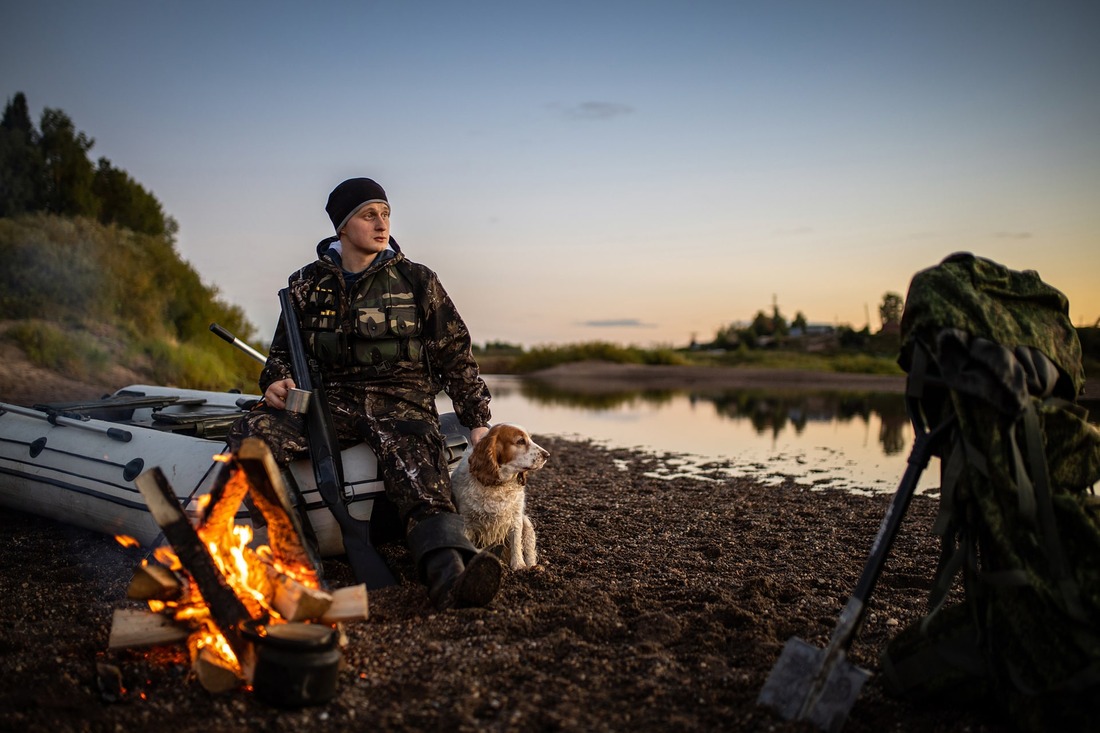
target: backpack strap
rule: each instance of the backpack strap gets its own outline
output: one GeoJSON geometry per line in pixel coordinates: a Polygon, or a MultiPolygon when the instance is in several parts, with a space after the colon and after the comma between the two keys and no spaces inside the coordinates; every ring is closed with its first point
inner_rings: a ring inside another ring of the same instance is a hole
{"type": "MultiPolygon", "coordinates": [[[[1060,539],[1054,511],[1051,488],[1038,413],[1036,407],[1037,399],[1031,399],[1025,407],[1022,419],[1025,440],[1031,472],[1033,476],[1037,518],[1037,530],[1057,586],[1062,595],[1068,615],[1077,621],[1085,622],[1087,618],[1080,597],[1079,586],[1070,572],[1063,545],[1060,539]]],[[[1021,485],[1025,481],[1017,479],[1021,485]]]]}

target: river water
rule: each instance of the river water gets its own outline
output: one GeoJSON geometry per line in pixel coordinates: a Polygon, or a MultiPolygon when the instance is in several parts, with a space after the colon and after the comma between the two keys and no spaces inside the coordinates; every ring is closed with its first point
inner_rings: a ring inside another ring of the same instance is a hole
{"type": "MultiPolygon", "coordinates": [[[[686,475],[699,477],[744,476],[774,484],[789,478],[808,486],[842,488],[860,493],[894,492],[905,470],[914,434],[906,415],[903,398],[897,394],[852,394],[837,392],[775,392],[759,389],[696,393],[660,390],[594,396],[551,389],[523,377],[486,375],[491,392],[494,421],[519,423],[533,433],[590,441],[613,448],[633,448],[664,456],[660,469],[651,474],[662,477],[686,475]]],[[[918,483],[918,492],[939,486],[939,462],[934,457],[918,483]]]]}

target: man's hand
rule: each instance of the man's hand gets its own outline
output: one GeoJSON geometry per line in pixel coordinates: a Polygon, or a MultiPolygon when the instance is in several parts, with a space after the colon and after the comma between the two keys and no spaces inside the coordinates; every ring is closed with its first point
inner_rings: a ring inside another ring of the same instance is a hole
{"type": "Polygon", "coordinates": [[[286,405],[286,400],[289,393],[289,390],[296,387],[294,380],[290,378],[286,378],[272,383],[264,393],[264,399],[265,403],[277,409],[285,409],[286,405]]]}
{"type": "Polygon", "coordinates": [[[471,443],[471,447],[475,446],[489,431],[489,427],[482,426],[471,429],[470,433],[471,443]]]}

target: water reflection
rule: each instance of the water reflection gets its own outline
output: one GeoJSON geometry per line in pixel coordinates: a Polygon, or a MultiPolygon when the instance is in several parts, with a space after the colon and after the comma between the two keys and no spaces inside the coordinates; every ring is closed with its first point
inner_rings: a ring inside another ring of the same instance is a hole
{"type": "MultiPolygon", "coordinates": [[[[675,390],[659,389],[607,392],[579,392],[516,377],[489,376],[494,419],[521,423],[536,433],[595,440],[613,447],[636,448],[668,454],[661,476],[689,474],[703,476],[749,475],[768,482],[790,477],[805,484],[836,486],[869,491],[893,491],[901,477],[912,441],[912,432],[900,394],[752,390],[675,390]]],[[[921,482],[922,490],[938,485],[938,466],[934,460],[921,482]]]]}
{"type": "Polygon", "coordinates": [[[759,435],[770,434],[775,438],[788,428],[792,428],[796,435],[802,435],[810,422],[836,422],[846,424],[856,421],[867,424],[876,413],[879,420],[879,441],[886,456],[903,452],[907,444],[905,433],[909,426],[902,399],[897,395],[871,394],[861,395],[830,393],[777,396],[764,393],[729,392],[719,395],[690,395],[688,399],[712,401],[719,415],[733,419],[746,418],[759,435]]]}
{"type": "Polygon", "coordinates": [[[773,390],[642,390],[612,393],[582,393],[565,390],[539,381],[519,380],[518,391],[522,396],[536,405],[577,407],[588,410],[630,409],[639,405],[662,407],[671,405],[674,400],[685,397],[692,406],[712,404],[718,417],[748,421],[757,435],[777,437],[789,428],[801,436],[810,422],[869,423],[876,414],[880,422],[879,441],[886,456],[903,452],[908,443],[909,422],[901,395],[878,393],[848,393],[832,391],[812,392],[801,391],[785,393],[773,390]]]}

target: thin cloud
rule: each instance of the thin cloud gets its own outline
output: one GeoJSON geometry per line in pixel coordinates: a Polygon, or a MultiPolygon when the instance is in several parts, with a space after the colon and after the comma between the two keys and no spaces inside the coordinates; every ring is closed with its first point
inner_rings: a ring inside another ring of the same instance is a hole
{"type": "Polygon", "coordinates": [[[1005,239],[1020,240],[1029,239],[1034,235],[1030,232],[1008,232],[1002,231],[995,234],[996,237],[1000,239],[1005,239]]]}
{"type": "Polygon", "coordinates": [[[560,110],[567,118],[573,119],[596,120],[607,120],[632,114],[636,111],[634,107],[621,103],[597,101],[589,101],[569,106],[557,105],[550,105],[554,109],[560,110]]]}
{"type": "Polygon", "coordinates": [[[613,327],[624,328],[654,328],[656,324],[649,324],[633,318],[618,319],[593,320],[582,322],[582,325],[587,327],[604,328],[613,327]]]}

